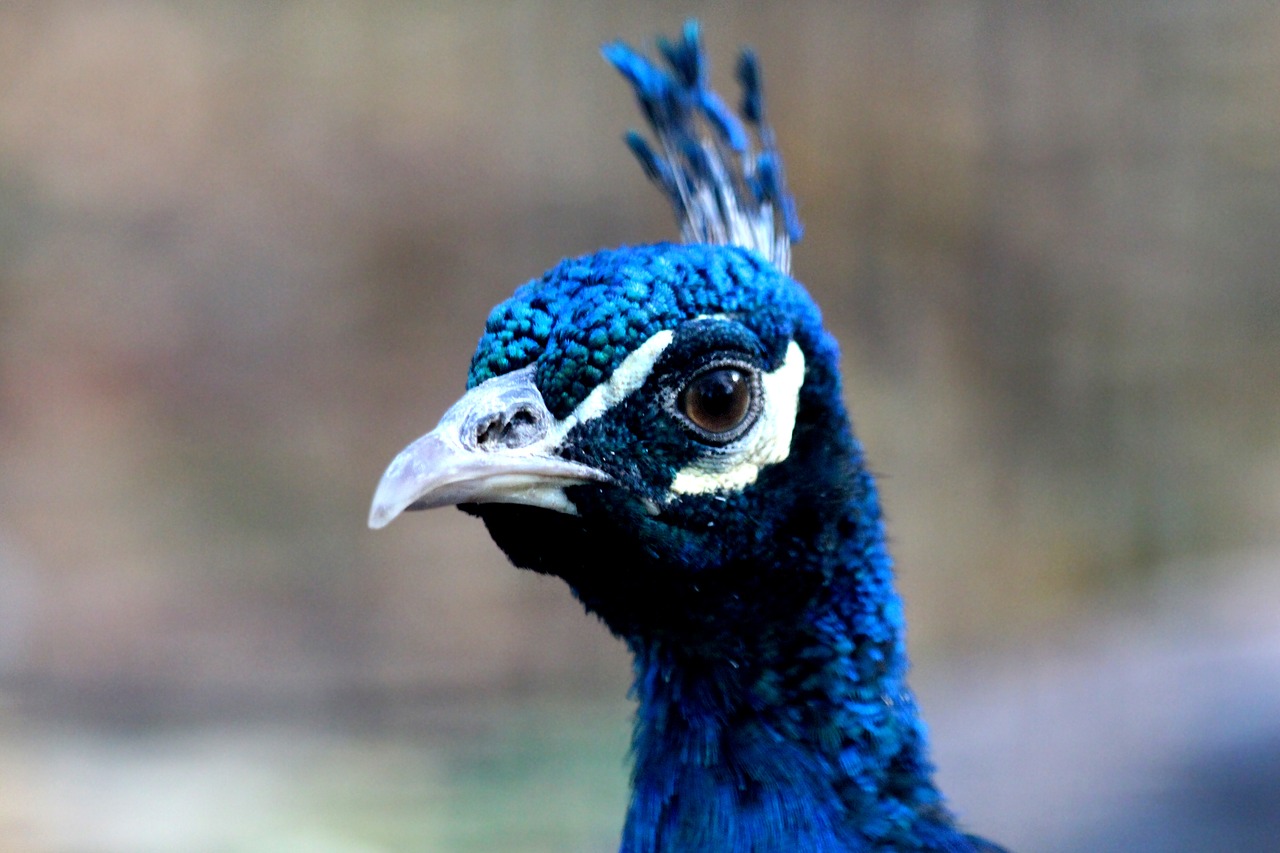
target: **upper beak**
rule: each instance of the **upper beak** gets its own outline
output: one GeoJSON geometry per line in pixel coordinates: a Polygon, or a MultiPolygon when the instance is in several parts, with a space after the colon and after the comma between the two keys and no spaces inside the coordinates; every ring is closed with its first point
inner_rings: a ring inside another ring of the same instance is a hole
{"type": "Polygon", "coordinates": [[[566,486],[610,480],[609,476],[593,467],[563,459],[557,452],[562,435],[532,380],[533,366],[490,379],[469,391],[447,411],[437,427],[405,448],[389,464],[374,493],[368,526],[379,530],[407,509],[424,509],[454,504],[497,502],[527,504],[569,513],[576,512],[563,491],[566,486]]]}

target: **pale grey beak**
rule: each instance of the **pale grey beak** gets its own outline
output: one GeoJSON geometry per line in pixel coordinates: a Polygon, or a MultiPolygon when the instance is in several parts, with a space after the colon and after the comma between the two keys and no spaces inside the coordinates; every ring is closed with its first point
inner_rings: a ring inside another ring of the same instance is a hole
{"type": "Polygon", "coordinates": [[[488,380],[471,390],[447,411],[437,427],[405,448],[391,462],[375,490],[369,518],[370,528],[381,529],[407,509],[424,509],[461,503],[515,503],[542,507],[571,514],[577,512],[564,493],[565,486],[608,481],[609,476],[590,466],[569,461],[557,454],[563,434],[533,382],[533,366],[488,380]]]}

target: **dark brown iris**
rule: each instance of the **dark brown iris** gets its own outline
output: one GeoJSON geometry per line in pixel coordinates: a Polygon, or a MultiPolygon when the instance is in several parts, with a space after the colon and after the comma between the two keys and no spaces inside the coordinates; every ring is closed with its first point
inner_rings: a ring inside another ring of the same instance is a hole
{"type": "Polygon", "coordinates": [[[693,425],[713,435],[728,433],[740,425],[751,410],[752,394],[751,382],[743,371],[732,367],[720,367],[703,372],[692,379],[682,392],[679,399],[680,410],[693,425]]]}

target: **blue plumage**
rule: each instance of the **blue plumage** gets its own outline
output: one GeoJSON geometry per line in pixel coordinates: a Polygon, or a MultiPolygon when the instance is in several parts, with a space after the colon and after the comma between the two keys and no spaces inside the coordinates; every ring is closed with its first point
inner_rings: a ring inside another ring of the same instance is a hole
{"type": "Polygon", "coordinates": [[[627,138],[648,175],[669,194],[686,243],[618,248],[562,262],[493,310],[473,358],[466,393],[435,428],[393,460],[376,493],[370,523],[379,528],[405,509],[455,504],[483,519],[495,541],[516,565],[557,576],[630,647],[636,664],[633,795],[623,832],[622,851],[974,851],[999,849],[958,830],[932,781],[925,731],[906,680],[903,610],[895,591],[876,490],[842,403],[837,349],[808,293],[787,275],[790,241],[801,235],[765,114],[758,65],[748,53],[739,66],[744,116],[763,147],[755,153],[747,129],[710,90],[696,26],[690,23],[679,41],[659,43],[668,72],[621,44],[606,46],[605,55],[630,81],[660,144],[656,150],[635,133],[627,138]]]}
{"type": "Polygon", "coordinates": [[[759,67],[753,52],[743,51],[737,70],[743,88],[742,115],[758,139],[760,150],[755,152],[749,131],[709,86],[706,60],[701,48],[697,22],[689,21],[678,42],[660,38],[658,44],[672,71],[666,72],[620,41],[605,46],[602,52],[632,86],[642,112],[658,141],[656,150],[634,129],[624,138],[648,175],[666,194],[673,205],[684,242],[740,245],[757,251],[784,273],[789,271],[789,245],[804,233],[792,197],[788,191],[772,128],[767,122],[759,67]],[[784,231],[777,233],[774,217],[779,217],[784,231]]]}
{"type": "Polygon", "coordinates": [[[562,262],[538,279],[528,283],[490,313],[468,375],[468,388],[503,373],[536,363],[537,384],[553,415],[565,417],[645,339],[688,318],[713,314],[735,314],[760,334],[776,342],[789,339],[795,327],[806,322],[821,325],[816,307],[804,292],[755,254],[735,247],[662,244],[609,250],[562,262]]]}

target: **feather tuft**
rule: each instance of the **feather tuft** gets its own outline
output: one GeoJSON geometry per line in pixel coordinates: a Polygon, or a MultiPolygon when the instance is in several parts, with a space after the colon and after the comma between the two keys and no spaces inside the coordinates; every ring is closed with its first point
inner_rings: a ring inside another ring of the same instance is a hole
{"type": "Polygon", "coordinates": [[[650,145],[638,131],[629,131],[625,138],[648,178],[661,188],[672,204],[684,242],[739,246],[757,252],[786,274],[790,270],[790,244],[800,241],[803,231],[793,198],[788,190],[773,130],[767,122],[759,64],[753,52],[744,49],[737,67],[737,77],[743,89],[740,119],[708,85],[708,63],[702,47],[698,22],[689,20],[679,39],[658,38],[658,50],[671,70],[667,71],[620,41],[602,47],[603,56],[628,80],[658,145],[650,145]]]}

